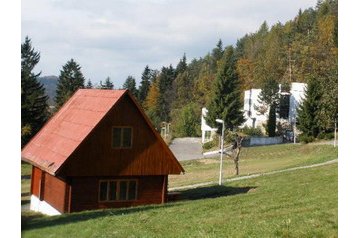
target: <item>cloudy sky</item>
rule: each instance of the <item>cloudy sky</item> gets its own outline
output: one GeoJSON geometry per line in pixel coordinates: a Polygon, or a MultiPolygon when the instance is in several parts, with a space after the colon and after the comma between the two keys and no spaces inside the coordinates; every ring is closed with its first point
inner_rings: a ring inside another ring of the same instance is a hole
{"type": "Polygon", "coordinates": [[[280,21],[284,23],[294,17],[300,8],[304,9],[316,6],[316,0],[225,0],[219,1],[213,0],[93,0],[24,0],[21,3],[21,27],[22,43],[26,35],[30,37],[36,50],[41,52],[40,62],[35,70],[42,71],[42,76],[53,75],[58,76],[61,68],[69,59],[73,58],[81,65],[83,73],[86,79],[90,78],[93,83],[97,83],[109,76],[117,87],[121,86],[129,74],[133,75],[139,84],[141,73],[146,65],[153,69],[159,69],[163,66],[176,65],[185,52],[189,61],[203,56],[212,49],[221,37],[224,45],[235,44],[237,39],[251,32],[255,32],[265,19],[270,26],[280,21]]]}

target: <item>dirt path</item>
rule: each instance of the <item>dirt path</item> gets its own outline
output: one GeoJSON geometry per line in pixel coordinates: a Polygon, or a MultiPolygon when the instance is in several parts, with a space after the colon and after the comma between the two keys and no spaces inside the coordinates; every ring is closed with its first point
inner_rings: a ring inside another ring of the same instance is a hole
{"type": "MultiPolygon", "coordinates": [[[[223,180],[224,183],[229,182],[241,180],[253,178],[280,173],[310,168],[318,167],[331,164],[336,163],[338,162],[338,158],[333,160],[327,161],[322,163],[304,166],[302,166],[291,168],[280,170],[273,171],[271,172],[261,173],[233,178],[229,179],[223,180]]],[[[168,191],[176,191],[180,190],[189,189],[200,187],[217,184],[217,182],[204,182],[206,183],[201,183],[179,187],[169,188],[168,191]]]]}

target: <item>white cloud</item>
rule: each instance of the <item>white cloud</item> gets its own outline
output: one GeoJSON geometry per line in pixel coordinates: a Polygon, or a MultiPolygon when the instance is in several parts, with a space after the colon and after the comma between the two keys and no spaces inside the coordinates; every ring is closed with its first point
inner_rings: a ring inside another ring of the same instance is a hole
{"type": "Polygon", "coordinates": [[[271,25],[279,21],[284,22],[294,17],[300,8],[315,7],[316,0],[300,0],[287,2],[283,0],[262,0],[242,1],[228,0],[224,1],[176,0],[145,0],[139,1],[121,0],[88,1],[82,0],[27,0],[22,2],[22,39],[27,35],[32,39],[34,47],[41,52],[41,60],[37,68],[44,75],[58,75],[61,68],[72,57],[81,65],[85,76],[95,82],[110,76],[119,87],[128,75],[134,75],[138,82],[145,65],[158,69],[163,65],[176,64],[185,51],[189,60],[195,57],[202,57],[215,46],[219,38],[223,39],[224,44],[235,44],[236,40],[245,34],[256,31],[265,19],[271,25]]]}

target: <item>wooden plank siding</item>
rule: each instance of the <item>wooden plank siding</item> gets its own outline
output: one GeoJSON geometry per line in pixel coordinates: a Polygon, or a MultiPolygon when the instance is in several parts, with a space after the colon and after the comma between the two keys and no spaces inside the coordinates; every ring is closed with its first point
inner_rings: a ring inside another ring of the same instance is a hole
{"type": "Polygon", "coordinates": [[[66,183],[58,178],[51,175],[47,173],[45,173],[44,189],[43,190],[44,194],[43,195],[44,200],[60,212],[63,213],[67,210],[66,205],[66,183]]]}
{"type": "Polygon", "coordinates": [[[147,124],[141,113],[129,96],[125,95],[119,102],[117,102],[107,115],[83,142],[64,164],[59,173],[65,176],[103,176],[152,175],[180,174],[181,171],[175,158],[170,158],[163,145],[156,137],[152,130],[147,124]],[[112,148],[112,126],[125,126],[133,128],[132,133],[132,148],[112,148]]]}
{"type": "Polygon", "coordinates": [[[71,205],[70,212],[76,212],[85,210],[126,207],[142,205],[149,204],[158,204],[162,203],[162,190],[163,186],[166,182],[165,176],[122,176],[120,177],[76,177],[72,178],[71,187],[72,192],[71,195],[71,205]],[[99,201],[99,180],[117,180],[122,179],[124,180],[129,179],[138,181],[137,186],[137,199],[130,201],[99,201]]]}
{"type": "Polygon", "coordinates": [[[41,181],[42,171],[38,168],[34,166],[32,166],[31,186],[31,194],[34,195],[39,198],[40,197],[41,181]]]}

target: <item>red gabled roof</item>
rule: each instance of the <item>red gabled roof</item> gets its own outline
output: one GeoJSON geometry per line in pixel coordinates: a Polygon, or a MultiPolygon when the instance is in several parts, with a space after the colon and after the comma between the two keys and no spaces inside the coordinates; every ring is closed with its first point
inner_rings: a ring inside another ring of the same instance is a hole
{"type": "Polygon", "coordinates": [[[107,113],[124,94],[126,94],[127,90],[111,90],[89,89],[79,89],[33,138],[23,149],[21,155],[23,160],[28,162],[54,175],[57,170],[75,150],[107,113]]]}
{"type": "Polygon", "coordinates": [[[153,132],[158,140],[163,144],[169,159],[174,160],[180,172],[184,172],[184,170],[169,148],[158,133],[157,133],[142,109],[130,93],[126,90],[111,90],[89,89],[79,89],[46,124],[23,149],[21,155],[23,160],[32,164],[53,175],[55,175],[70,156],[80,145],[113,107],[116,103],[124,97],[124,95],[128,95],[139,110],[146,122],[153,132]]]}

